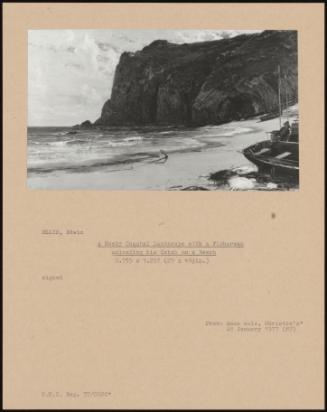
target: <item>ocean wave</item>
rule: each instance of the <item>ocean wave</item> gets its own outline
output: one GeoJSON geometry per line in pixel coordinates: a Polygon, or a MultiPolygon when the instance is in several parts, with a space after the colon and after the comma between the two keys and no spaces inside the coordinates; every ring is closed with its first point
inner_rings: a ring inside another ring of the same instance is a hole
{"type": "Polygon", "coordinates": [[[28,145],[35,146],[44,146],[49,144],[42,141],[30,140],[29,142],[28,140],[28,145]]]}
{"type": "Polygon", "coordinates": [[[119,131],[115,132],[111,131],[98,132],[90,131],[81,131],[76,135],[68,135],[66,131],[59,131],[50,132],[40,131],[39,135],[28,140],[28,173],[36,174],[41,173],[61,172],[68,173],[97,171],[103,168],[111,172],[113,165],[130,165],[134,167],[133,163],[145,163],[149,162],[158,163],[163,160],[169,164],[170,156],[176,153],[185,153],[205,150],[211,147],[228,146],[229,136],[245,133],[249,133],[254,130],[247,124],[236,124],[225,126],[216,126],[204,128],[175,130],[151,130],[151,133],[143,133],[138,130],[119,131]],[[163,156],[162,151],[169,156],[163,156]]]}
{"type": "Polygon", "coordinates": [[[71,133],[69,132],[71,131],[61,131],[59,132],[53,133],[54,136],[64,136],[71,133]]]}
{"type": "Polygon", "coordinates": [[[89,140],[76,139],[75,140],[71,140],[63,142],[64,143],[67,145],[77,145],[90,144],[91,141],[88,139],[89,140]]]}
{"type": "Polygon", "coordinates": [[[253,131],[253,129],[248,127],[238,127],[228,132],[222,132],[221,136],[232,136],[244,133],[248,133],[253,131]]]}
{"type": "Polygon", "coordinates": [[[38,174],[49,173],[58,171],[81,172],[90,172],[100,168],[113,166],[116,165],[128,164],[145,161],[151,159],[159,157],[151,153],[136,153],[134,154],[117,156],[116,158],[107,159],[103,158],[94,159],[82,162],[78,162],[74,163],[66,161],[56,162],[44,164],[38,163],[34,163],[34,165],[28,165],[28,173],[34,173],[38,174]]]}
{"type": "Polygon", "coordinates": [[[137,145],[137,143],[138,141],[131,140],[133,141],[127,141],[121,140],[123,141],[108,141],[106,145],[106,146],[115,148],[116,147],[133,146],[137,145]]]}
{"type": "Polygon", "coordinates": [[[157,132],[157,134],[161,135],[176,134],[176,130],[172,130],[170,131],[165,131],[157,132]]]}
{"type": "Polygon", "coordinates": [[[137,141],[141,141],[145,139],[141,136],[130,136],[132,137],[127,137],[123,139],[123,141],[130,142],[137,141]]]}
{"type": "Polygon", "coordinates": [[[183,138],[180,142],[184,147],[185,145],[185,149],[190,148],[198,148],[206,146],[206,143],[202,141],[200,141],[194,138],[183,138]]]}
{"type": "Polygon", "coordinates": [[[93,137],[92,135],[92,138],[82,139],[73,139],[65,141],[55,142],[50,143],[55,146],[62,146],[69,145],[67,146],[82,145],[91,145],[94,147],[98,147],[102,146],[113,147],[132,146],[143,140],[142,136],[128,137],[118,141],[117,139],[116,141],[110,140],[97,140],[95,136],[93,137]]]}
{"type": "Polygon", "coordinates": [[[67,142],[65,141],[56,141],[54,142],[45,142],[45,144],[49,145],[47,146],[61,147],[65,146],[67,142]]]}

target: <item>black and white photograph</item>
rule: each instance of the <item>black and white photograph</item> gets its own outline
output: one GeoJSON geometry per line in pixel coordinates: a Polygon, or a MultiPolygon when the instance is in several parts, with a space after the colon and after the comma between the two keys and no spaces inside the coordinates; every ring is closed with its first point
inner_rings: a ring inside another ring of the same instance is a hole
{"type": "Polygon", "coordinates": [[[28,30],[28,116],[27,139],[27,185],[29,189],[67,190],[232,191],[293,191],[299,189],[298,39],[295,30],[220,30],[215,30],[81,30],[28,30]]]}
{"type": "Polygon", "coordinates": [[[325,133],[325,8],[323,2],[126,2],[19,2],[5,1],[3,20],[3,92],[4,306],[4,410],[97,411],[143,410],[152,411],[261,411],[324,410],[324,318],[325,133]]]}

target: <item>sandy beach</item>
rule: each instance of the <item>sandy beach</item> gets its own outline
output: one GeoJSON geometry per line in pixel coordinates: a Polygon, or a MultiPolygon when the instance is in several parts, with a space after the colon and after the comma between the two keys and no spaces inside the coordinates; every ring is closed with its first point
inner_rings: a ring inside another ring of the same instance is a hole
{"type": "MultiPolygon", "coordinates": [[[[197,188],[212,190],[218,190],[217,184],[208,178],[210,174],[223,170],[240,168],[241,173],[256,171],[256,167],[244,157],[241,150],[252,144],[269,138],[269,132],[279,128],[279,119],[277,118],[262,122],[257,118],[229,123],[229,128],[242,131],[234,136],[219,137],[219,145],[202,148],[190,148],[190,150],[177,151],[170,153],[167,160],[161,163],[147,160],[106,167],[85,173],[77,171],[70,173],[58,170],[50,173],[28,174],[28,187],[32,189],[77,190],[179,190],[197,188]]],[[[259,188],[253,179],[240,178],[231,182],[231,184],[218,189],[249,190],[259,188]]],[[[289,121],[297,116],[297,105],[289,109],[288,116],[289,121]]],[[[205,129],[210,131],[210,135],[214,140],[215,130],[219,131],[222,126],[210,126],[205,129]]],[[[199,137],[203,132],[203,128],[199,128],[199,137]]],[[[193,131],[192,138],[197,135],[193,131]]],[[[272,185],[272,189],[277,187],[272,185]]]]}

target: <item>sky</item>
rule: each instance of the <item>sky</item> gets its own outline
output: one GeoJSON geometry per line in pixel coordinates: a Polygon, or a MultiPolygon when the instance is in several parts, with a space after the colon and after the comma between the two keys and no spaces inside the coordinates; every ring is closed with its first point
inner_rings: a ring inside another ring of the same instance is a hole
{"type": "Polygon", "coordinates": [[[133,52],[141,49],[155,40],[162,39],[178,44],[221,39],[244,33],[260,32],[260,30],[243,31],[237,30],[30,30],[28,34],[28,122],[29,126],[72,126],[86,120],[94,121],[100,116],[102,107],[106,100],[110,97],[115,69],[121,55],[124,51],[133,52]]]}

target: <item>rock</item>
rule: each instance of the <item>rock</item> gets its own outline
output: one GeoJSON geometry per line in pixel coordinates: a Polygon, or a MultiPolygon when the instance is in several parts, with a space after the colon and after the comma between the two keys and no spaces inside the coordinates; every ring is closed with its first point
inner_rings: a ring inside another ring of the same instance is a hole
{"type": "Polygon", "coordinates": [[[84,129],[91,128],[93,127],[93,125],[90,120],[85,120],[87,121],[82,122],[80,126],[82,128],[86,128],[84,129]]]}
{"type": "Polygon", "coordinates": [[[217,184],[219,185],[226,184],[228,183],[228,179],[237,175],[237,174],[235,171],[226,169],[228,170],[221,170],[217,172],[211,173],[208,178],[213,181],[217,184]]]}
{"type": "Polygon", "coordinates": [[[89,120],[87,120],[85,121],[80,124],[74,125],[72,128],[72,130],[85,129],[92,129],[96,126],[89,120]]]}
{"type": "Polygon", "coordinates": [[[165,40],[157,40],[136,53],[123,53],[116,68],[114,81],[110,99],[105,102],[100,117],[94,125],[126,126],[133,125],[184,125],[197,126],[209,124],[219,124],[275,111],[278,107],[278,64],[281,68],[282,86],[287,89],[288,99],[297,102],[298,86],[297,59],[297,31],[263,31],[265,32],[238,36],[221,40],[178,45],[170,43],[165,40]]]}
{"type": "Polygon", "coordinates": [[[204,187],[198,186],[190,186],[186,187],[180,190],[187,191],[206,191],[210,190],[204,187]]]}

